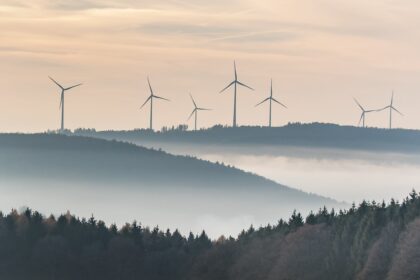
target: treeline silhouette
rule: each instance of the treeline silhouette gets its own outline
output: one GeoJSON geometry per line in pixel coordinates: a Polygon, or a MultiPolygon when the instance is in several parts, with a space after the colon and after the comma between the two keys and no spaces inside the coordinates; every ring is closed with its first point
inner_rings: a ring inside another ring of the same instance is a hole
{"type": "Polygon", "coordinates": [[[173,143],[213,144],[224,145],[258,145],[281,146],[301,146],[309,148],[332,148],[366,150],[404,152],[420,152],[420,131],[416,130],[400,129],[395,129],[365,128],[350,126],[342,126],[334,124],[318,123],[303,124],[301,123],[291,123],[282,127],[267,127],[253,126],[231,127],[219,125],[206,129],[202,129],[198,131],[188,131],[186,125],[180,125],[177,127],[164,128],[160,131],[153,131],[145,129],[125,131],[96,131],[93,129],[86,129],[80,128],[75,130],[73,134],[102,138],[110,140],[112,139],[136,142],[141,141],[173,143]]]}
{"type": "Polygon", "coordinates": [[[268,225],[255,230],[252,226],[235,238],[220,237],[217,241],[211,241],[204,232],[197,236],[191,235],[184,237],[177,231],[163,231],[158,228],[151,229],[134,222],[118,229],[115,225],[108,227],[102,222],[94,219],[80,219],[67,213],[58,217],[46,217],[28,209],[20,213],[14,210],[7,215],[0,214],[0,279],[157,279],[223,280],[234,279],[256,280],[263,279],[390,279],[420,279],[420,197],[414,190],[402,203],[393,200],[388,204],[363,201],[358,207],[354,205],[349,210],[337,212],[324,208],[304,218],[295,211],[288,221],[281,220],[274,226],[268,225]]]}

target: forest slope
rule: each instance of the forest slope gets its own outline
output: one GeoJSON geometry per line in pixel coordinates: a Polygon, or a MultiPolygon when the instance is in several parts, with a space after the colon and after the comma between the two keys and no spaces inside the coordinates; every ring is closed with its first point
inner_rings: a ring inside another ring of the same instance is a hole
{"type": "Polygon", "coordinates": [[[277,224],[256,229],[252,227],[242,233],[236,238],[221,237],[212,242],[205,233],[184,237],[177,231],[163,231],[157,228],[144,227],[137,223],[127,224],[118,230],[115,226],[107,227],[104,223],[93,218],[81,220],[69,214],[58,216],[44,217],[37,212],[26,210],[20,213],[13,211],[7,215],[0,214],[0,278],[9,280],[36,279],[98,279],[199,280],[279,280],[295,279],[322,280],[326,279],[337,280],[418,280],[420,273],[420,197],[414,190],[401,204],[393,200],[387,205],[383,203],[365,202],[346,211],[335,212],[323,209],[304,218],[296,212],[286,221],[280,220],[277,224]]]}

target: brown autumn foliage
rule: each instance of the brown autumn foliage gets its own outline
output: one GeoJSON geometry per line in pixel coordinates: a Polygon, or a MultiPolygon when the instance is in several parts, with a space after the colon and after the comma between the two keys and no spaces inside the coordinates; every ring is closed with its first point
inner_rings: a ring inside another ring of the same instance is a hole
{"type": "Polygon", "coordinates": [[[389,267],[392,261],[392,258],[399,235],[399,229],[396,224],[392,223],[387,226],[383,229],[379,238],[373,245],[369,251],[368,258],[362,271],[357,275],[357,280],[380,280],[385,279],[388,272],[389,267]]]}
{"type": "Polygon", "coordinates": [[[240,247],[237,252],[237,258],[231,268],[229,274],[229,279],[253,280],[296,279],[320,279],[326,275],[324,259],[331,245],[329,241],[330,237],[330,232],[327,226],[322,223],[317,225],[305,225],[286,235],[279,233],[273,235],[269,237],[260,237],[252,239],[250,242],[240,247]]]}
{"type": "Polygon", "coordinates": [[[407,280],[416,280],[420,279],[420,218],[417,218],[407,226],[406,230],[402,233],[397,244],[397,251],[393,261],[388,275],[387,280],[398,280],[402,279],[407,280]]]}
{"type": "Polygon", "coordinates": [[[296,232],[287,235],[284,239],[276,261],[267,279],[270,280],[281,280],[298,279],[303,280],[322,279],[326,279],[327,273],[325,269],[325,257],[328,253],[331,245],[330,238],[331,240],[330,231],[323,223],[318,225],[306,225],[300,228],[296,232]]]}
{"type": "Polygon", "coordinates": [[[256,280],[262,280],[267,279],[269,273],[274,265],[280,251],[284,238],[283,234],[278,233],[268,238],[256,238],[244,246],[244,248],[239,249],[238,258],[230,270],[229,279],[256,280]]]}

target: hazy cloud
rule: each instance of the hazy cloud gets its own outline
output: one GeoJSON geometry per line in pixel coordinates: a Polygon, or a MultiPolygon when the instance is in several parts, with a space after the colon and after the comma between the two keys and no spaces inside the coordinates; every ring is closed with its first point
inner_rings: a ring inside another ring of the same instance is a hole
{"type": "Polygon", "coordinates": [[[17,0],[4,0],[0,3],[0,7],[24,7],[28,5],[25,5],[25,1],[17,0]]]}
{"type": "Polygon", "coordinates": [[[142,25],[139,29],[139,31],[149,33],[153,35],[160,36],[174,35],[193,36],[212,41],[248,42],[276,42],[290,40],[298,35],[294,33],[285,31],[250,31],[249,28],[243,27],[226,26],[208,25],[192,24],[168,22],[169,23],[154,23],[142,25]]]}
{"type": "Polygon", "coordinates": [[[201,0],[197,0],[193,1],[189,0],[158,0],[154,1],[146,0],[77,0],[73,1],[63,0],[34,0],[30,2],[21,0],[3,0],[0,4],[0,6],[23,7],[27,6],[36,7],[43,9],[52,9],[66,11],[71,11],[95,9],[105,9],[109,8],[116,9],[206,9],[214,7],[219,9],[222,6],[226,8],[238,4],[240,6],[244,6],[241,1],[232,0],[228,2],[220,0],[207,1],[201,0]]]}
{"type": "Polygon", "coordinates": [[[81,10],[92,9],[109,8],[113,7],[112,3],[107,3],[107,1],[82,0],[73,1],[61,0],[57,0],[55,1],[51,1],[51,3],[47,4],[47,7],[50,8],[61,10],[81,10]]]}
{"type": "Polygon", "coordinates": [[[56,50],[57,51],[51,50],[41,50],[29,49],[17,47],[6,47],[0,46],[0,53],[19,53],[36,54],[41,55],[45,54],[50,55],[67,55],[72,54],[74,53],[64,51],[56,50]]]}
{"type": "Polygon", "coordinates": [[[138,30],[144,32],[149,33],[153,35],[176,35],[176,34],[197,36],[202,37],[214,37],[225,36],[243,31],[239,28],[237,28],[226,26],[203,25],[197,24],[180,23],[172,22],[168,22],[166,23],[155,23],[145,24],[140,26],[138,30]]]}
{"type": "Polygon", "coordinates": [[[289,41],[297,38],[297,33],[278,31],[272,31],[270,32],[255,32],[240,34],[218,38],[216,41],[228,41],[237,43],[252,42],[271,43],[276,42],[289,41]]]}

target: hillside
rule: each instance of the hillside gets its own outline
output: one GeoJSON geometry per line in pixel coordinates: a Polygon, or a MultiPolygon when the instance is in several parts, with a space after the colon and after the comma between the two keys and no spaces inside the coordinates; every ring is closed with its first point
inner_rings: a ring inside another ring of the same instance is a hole
{"type": "Polygon", "coordinates": [[[125,143],[84,137],[41,134],[33,135],[3,134],[0,138],[0,186],[3,196],[0,200],[3,210],[25,205],[44,210],[46,205],[54,205],[54,209],[59,213],[76,207],[84,215],[96,214],[107,221],[122,223],[124,218],[112,210],[118,209],[129,211],[134,219],[141,218],[147,222],[157,221],[167,227],[181,225],[184,231],[203,227],[210,228],[217,235],[228,222],[228,232],[235,232],[245,223],[265,224],[280,216],[288,216],[296,207],[304,212],[324,206],[343,207],[333,200],[287,187],[253,174],[219,164],[183,156],[174,156],[161,151],[152,150],[125,143]]]}
{"type": "Polygon", "coordinates": [[[198,188],[209,185],[213,188],[246,189],[250,187],[264,187],[268,190],[281,190],[294,195],[304,194],[273,182],[256,175],[244,172],[235,168],[183,156],[176,156],[160,151],[145,148],[126,143],[96,139],[85,137],[39,134],[34,135],[2,134],[0,138],[0,150],[1,154],[0,163],[0,175],[4,177],[15,176],[21,176],[54,180],[61,180],[66,178],[74,180],[113,183],[127,183],[137,185],[166,186],[164,187],[189,186],[198,188]]]}
{"type": "Polygon", "coordinates": [[[323,209],[304,218],[298,213],[273,225],[245,230],[236,238],[221,237],[213,241],[203,232],[197,235],[189,234],[187,238],[178,232],[146,227],[138,223],[127,224],[119,229],[113,225],[108,227],[105,223],[94,218],[80,219],[70,214],[46,217],[27,209],[21,212],[13,211],[7,215],[0,214],[0,278],[12,280],[29,279],[79,279],[94,280],[98,279],[201,280],[285,280],[289,279],[320,280],[328,279],[335,280],[418,280],[420,273],[419,261],[420,255],[420,197],[414,190],[401,204],[392,200],[388,205],[384,203],[364,202],[345,211],[335,212],[323,209]]]}
{"type": "Polygon", "coordinates": [[[415,130],[395,129],[391,130],[374,128],[362,128],[350,126],[342,126],[331,124],[311,123],[313,124],[290,124],[283,127],[237,127],[237,128],[217,126],[208,129],[197,131],[187,131],[183,129],[172,129],[159,132],[152,132],[148,130],[120,131],[99,131],[79,130],[75,132],[76,134],[93,136],[108,139],[115,139],[133,142],[139,142],[154,143],[159,142],[177,144],[198,144],[232,146],[249,146],[251,145],[275,147],[282,146],[287,146],[311,148],[322,148],[351,149],[373,151],[399,152],[406,153],[420,153],[420,131],[415,130]]]}

